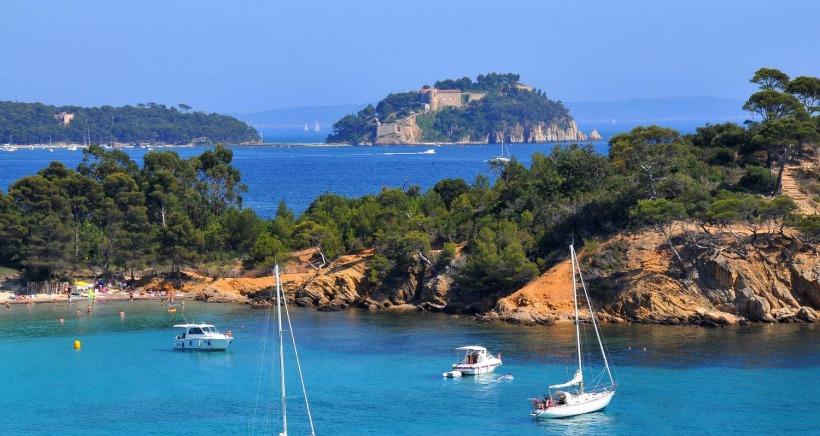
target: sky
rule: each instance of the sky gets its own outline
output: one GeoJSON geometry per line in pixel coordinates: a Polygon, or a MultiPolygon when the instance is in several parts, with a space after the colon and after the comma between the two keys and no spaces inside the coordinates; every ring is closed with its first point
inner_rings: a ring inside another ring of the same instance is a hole
{"type": "Polygon", "coordinates": [[[294,107],[354,104],[378,101],[389,93],[415,90],[439,80],[497,72],[520,74],[522,82],[544,90],[551,99],[567,102],[603,101],[676,96],[707,96],[745,100],[756,88],[748,81],[760,67],[777,68],[792,77],[820,75],[820,1],[700,0],[673,1],[653,0],[509,0],[505,1],[463,0],[362,1],[340,0],[152,0],[130,1],[88,0],[4,0],[0,6],[0,100],[83,106],[119,106],[152,102],[169,106],[185,104],[202,111],[239,114],[294,107]]]}

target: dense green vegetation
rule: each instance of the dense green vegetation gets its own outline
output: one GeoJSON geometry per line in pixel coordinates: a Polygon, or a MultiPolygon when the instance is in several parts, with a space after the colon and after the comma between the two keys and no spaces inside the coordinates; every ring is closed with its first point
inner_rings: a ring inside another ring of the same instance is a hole
{"type": "Polygon", "coordinates": [[[235,144],[262,140],[256,131],[243,122],[229,116],[192,111],[190,106],[184,104],[169,108],[163,105],[152,103],[120,107],[103,106],[98,108],[87,108],[72,106],[57,107],[38,103],[5,102],[0,102],[0,143],[25,144],[46,144],[52,142],[62,142],[82,144],[92,142],[101,144],[151,142],[167,144],[186,144],[196,141],[206,141],[235,144]],[[64,126],[55,116],[61,113],[74,114],[74,119],[64,126]]]}
{"type": "MultiPolygon", "coordinates": [[[[553,123],[566,128],[571,118],[568,111],[561,103],[549,100],[544,92],[523,87],[519,82],[520,75],[492,73],[478,76],[474,83],[468,76],[457,80],[436,81],[434,88],[484,94],[483,98],[472,101],[460,108],[447,108],[437,111],[425,112],[421,93],[413,91],[388,95],[375,106],[369,105],[354,115],[347,115],[333,125],[334,133],[328,136],[327,143],[370,143],[376,138],[376,126],[419,113],[417,121],[423,132],[425,141],[456,142],[466,140],[483,141],[485,137],[494,143],[496,135],[507,136],[514,126],[528,127],[542,122],[553,123]]],[[[425,84],[424,89],[431,88],[425,84]]]]}
{"type": "Polygon", "coordinates": [[[763,119],[743,126],[731,123],[703,126],[690,136],[659,126],[639,127],[611,139],[609,157],[596,154],[590,146],[555,147],[550,154],[535,153],[529,168],[514,160],[500,168],[494,185],[481,175],[470,183],[460,179],[444,179],[425,192],[415,185],[405,189],[389,189],[359,198],[346,198],[329,192],[320,196],[298,218],[281,202],[275,218],[267,221],[241,206],[239,173],[231,166],[231,152],[221,147],[185,161],[172,152],[147,153],[142,169],[120,152],[91,147],[76,172],[56,163],[34,175],[15,182],[7,195],[0,194],[0,265],[25,269],[26,276],[61,277],[81,267],[116,273],[146,266],[177,268],[185,264],[216,264],[240,257],[248,267],[267,268],[293,250],[315,247],[319,253],[313,261],[320,265],[346,253],[375,249],[365,284],[373,290],[391,286],[403,278],[447,271],[455,277],[458,289],[477,298],[504,294],[521,286],[566,253],[566,244],[603,238],[614,233],[651,226],[670,239],[672,225],[681,219],[733,232],[731,224],[745,226],[752,234],[735,236],[755,241],[759,234],[777,232],[785,226],[795,228],[794,237],[812,245],[820,242],[820,217],[800,216],[792,199],[779,195],[782,164],[793,155],[814,153],[820,138],[820,119],[817,115],[818,79],[783,79],[769,89],[766,80],[754,75],[762,90],[750,96],[747,106],[763,119]],[[790,94],[795,81],[816,83],[790,94]],[[758,94],[763,93],[780,102],[769,107],[758,94]],[[781,107],[784,101],[792,105],[788,112],[781,107]],[[464,256],[452,263],[460,249],[464,256]]]}

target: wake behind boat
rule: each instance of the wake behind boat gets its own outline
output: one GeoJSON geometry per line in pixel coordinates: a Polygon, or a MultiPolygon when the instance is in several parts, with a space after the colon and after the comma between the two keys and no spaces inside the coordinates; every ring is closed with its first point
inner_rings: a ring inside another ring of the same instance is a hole
{"type": "Polygon", "coordinates": [[[232,342],[233,338],[230,334],[221,334],[213,325],[198,323],[187,323],[173,326],[177,334],[173,341],[173,348],[176,350],[194,350],[217,351],[225,351],[232,342]]]}
{"type": "Polygon", "coordinates": [[[598,326],[581,273],[574,248],[570,245],[573,285],[573,295],[575,310],[575,324],[578,367],[572,379],[566,382],[549,386],[549,394],[542,399],[533,399],[533,409],[531,415],[538,419],[563,418],[603,410],[610,402],[615,393],[617,383],[612,376],[607,355],[598,326]],[[589,379],[589,386],[585,386],[584,375],[585,366],[588,374],[592,374],[589,356],[585,359],[582,355],[582,336],[580,330],[580,323],[578,308],[578,299],[579,295],[583,296],[588,305],[591,320],[598,346],[596,352],[600,350],[604,368],[589,379]],[[578,290],[576,283],[576,271],[580,281],[583,294],[578,290]],[[571,391],[558,389],[575,388],[571,391]]]}

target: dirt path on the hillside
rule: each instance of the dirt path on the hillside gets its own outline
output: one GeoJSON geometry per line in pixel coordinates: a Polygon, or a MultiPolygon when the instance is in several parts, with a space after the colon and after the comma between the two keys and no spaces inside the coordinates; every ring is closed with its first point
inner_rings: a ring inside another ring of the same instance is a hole
{"type": "Polygon", "coordinates": [[[804,161],[796,165],[789,165],[785,167],[782,178],[782,193],[792,198],[798,206],[800,214],[816,214],[820,213],[817,206],[799,189],[799,185],[794,176],[794,172],[801,167],[805,169],[812,169],[816,166],[810,161],[804,161]]]}

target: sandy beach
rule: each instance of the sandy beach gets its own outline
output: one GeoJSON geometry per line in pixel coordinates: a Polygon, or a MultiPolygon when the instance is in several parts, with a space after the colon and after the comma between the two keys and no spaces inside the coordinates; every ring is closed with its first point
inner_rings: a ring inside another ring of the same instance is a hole
{"type": "MultiPolygon", "coordinates": [[[[64,294],[37,294],[29,296],[17,296],[11,292],[0,292],[0,301],[4,306],[7,301],[10,304],[30,304],[53,303],[68,303],[68,297],[64,294]]],[[[104,294],[96,293],[95,298],[97,303],[103,303],[107,301],[122,301],[131,298],[128,291],[117,289],[104,294]]],[[[154,295],[143,292],[134,292],[133,300],[156,300],[167,299],[168,295],[154,295]]],[[[83,301],[89,300],[86,293],[79,297],[75,294],[72,298],[72,302],[83,301]]],[[[176,299],[189,298],[193,299],[193,295],[188,295],[182,292],[178,292],[175,296],[176,299]]]]}

